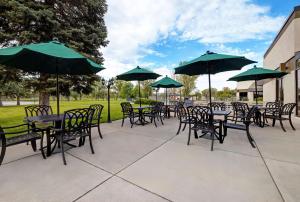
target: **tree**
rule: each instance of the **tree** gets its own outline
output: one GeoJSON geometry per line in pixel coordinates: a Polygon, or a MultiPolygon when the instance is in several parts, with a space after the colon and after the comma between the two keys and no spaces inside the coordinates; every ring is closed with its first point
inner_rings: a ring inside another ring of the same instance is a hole
{"type": "MultiPolygon", "coordinates": [[[[29,0],[24,1],[16,0],[0,0],[0,46],[7,47],[15,44],[19,45],[28,44],[34,42],[43,42],[52,40],[56,38],[60,41],[67,44],[91,59],[99,63],[103,63],[103,58],[99,48],[107,45],[107,32],[104,21],[104,15],[107,10],[107,6],[105,0],[29,0]]],[[[33,76],[38,77],[38,83],[39,87],[35,85],[34,87],[39,90],[41,104],[49,104],[49,95],[51,92],[52,83],[48,82],[54,76],[43,74],[34,74],[33,76]]],[[[77,76],[72,78],[78,82],[92,83],[93,78],[87,76],[83,78],[77,76]]],[[[80,88],[80,92],[87,92],[91,90],[91,85],[84,85],[86,89],[80,88]]],[[[67,90],[65,94],[71,93],[67,90]]],[[[73,88],[78,89],[78,85],[73,88]]],[[[67,89],[62,86],[62,90],[67,89]]]]}
{"type": "Polygon", "coordinates": [[[146,81],[142,81],[141,84],[141,89],[143,96],[143,97],[148,99],[150,95],[151,96],[152,94],[152,87],[149,85],[154,82],[152,81],[154,80],[144,80],[146,81]]]}
{"type": "Polygon", "coordinates": [[[125,82],[121,80],[116,80],[114,84],[114,86],[113,86],[116,91],[116,94],[118,95],[116,95],[118,100],[119,97],[122,89],[122,87],[125,82]]]}
{"type": "Polygon", "coordinates": [[[231,90],[230,88],[226,87],[224,87],[223,90],[217,92],[217,95],[218,99],[223,100],[229,99],[230,98],[235,97],[236,92],[234,91],[236,90],[231,90]]]}
{"type": "Polygon", "coordinates": [[[196,88],[196,81],[198,77],[198,76],[179,75],[178,74],[177,79],[178,81],[183,84],[183,87],[181,87],[181,91],[183,96],[186,97],[190,96],[191,92],[196,88]]]}
{"type": "Polygon", "coordinates": [[[15,82],[17,83],[22,82],[22,72],[12,68],[6,69],[1,66],[0,67],[0,106],[4,105],[3,104],[2,101],[2,97],[5,92],[8,89],[4,87],[7,85],[6,84],[10,82],[15,82]]]}
{"type": "Polygon", "coordinates": [[[22,82],[18,82],[12,81],[5,83],[2,87],[4,95],[11,98],[16,98],[17,100],[17,105],[20,105],[20,97],[25,95],[26,93],[26,89],[25,91],[24,86],[22,82]]]}
{"type": "MultiPolygon", "coordinates": [[[[203,90],[202,90],[201,94],[202,92],[202,95],[207,99],[205,100],[209,100],[209,89],[205,89],[203,90]]],[[[211,88],[211,96],[215,98],[217,95],[218,90],[215,88],[211,88]]]]}
{"type": "Polygon", "coordinates": [[[132,83],[130,82],[124,82],[124,85],[123,83],[122,88],[120,94],[121,98],[125,99],[131,97],[132,97],[132,92],[134,87],[132,83]]]}

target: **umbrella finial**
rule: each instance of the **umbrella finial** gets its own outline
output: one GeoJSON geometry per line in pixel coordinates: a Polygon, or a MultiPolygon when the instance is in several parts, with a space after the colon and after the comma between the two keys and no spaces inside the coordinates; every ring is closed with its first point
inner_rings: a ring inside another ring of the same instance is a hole
{"type": "Polygon", "coordinates": [[[140,66],[137,66],[138,69],[140,69],[140,66]]]}
{"type": "Polygon", "coordinates": [[[207,49],[206,54],[214,54],[214,52],[208,50],[207,49]]]}
{"type": "Polygon", "coordinates": [[[256,64],[255,66],[254,64],[254,68],[257,68],[256,64]]]}

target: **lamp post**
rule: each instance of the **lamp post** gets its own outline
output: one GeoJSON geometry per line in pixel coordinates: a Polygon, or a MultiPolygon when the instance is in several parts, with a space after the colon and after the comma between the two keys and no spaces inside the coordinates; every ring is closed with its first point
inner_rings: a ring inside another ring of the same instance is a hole
{"type": "Polygon", "coordinates": [[[107,93],[108,109],[107,122],[110,123],[111,123],[110,108],[110,89],[112,85],[113,85],[115,80],[114,78],[110,78],[109,80],[105,80],[103,77],[101,80],[103,87],[104,85],[107,89],[107,91],[108,95],[107,93]]]}

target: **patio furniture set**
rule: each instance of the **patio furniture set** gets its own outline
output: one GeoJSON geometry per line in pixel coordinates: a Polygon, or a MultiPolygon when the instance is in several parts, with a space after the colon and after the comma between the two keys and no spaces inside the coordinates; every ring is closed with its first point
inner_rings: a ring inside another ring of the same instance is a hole
{"type": "Polygon", "coordinates": [[[187,125],[189,129],[187,143],[189,146],[190,142],[191,132],[193,131],[196,139],[204,137],[212,140],[211,146],[211,150],[213,150],[214,140],[217,139],[222,144],[228,133],[228,129],[232,129],[245,131],[249,142],[254,149],[255,147],[255,142],[250,133],[250,125],[254,124],[262,128],[268,125],[268,120],[271,119],[273,128],[277,119],[280,123],[281,127],[284,132],[286,132],[282,122],[288,120],[293,130],[295,129],[292,123],[292,114],[296,104],[294,103],[288,103],[283,105],[277,102],[268,102],[264,108],[256,105],[249,107],[247,103],[237,102],[231,102],[232,110],[228,110],[225,103],[213,102],[205,106],[190,106],[186,108],[181,104],[177,107],[177,111],[179,123],[177,134],[178,136],[183,125],[182,131],[184,131],[187,125]],[[201,131],[202,135],[198,135],[198,131],[201,131]]]}
{"type": "Polygon", "coordinates": [[[24,124],[8,127],[0,127],[1,147],[0,162],[0,166],[5,156],[6,148],[15,145],[30,142],[33,150],[37,151],[36,141],[40,139],[40,149],[44,159],[51,155],[59,149],[62,154],[63,163],[66,165],[65,152],[65,145],[68,145],[72,147],[78,147],[70,142],[79,139],[78,146],[82,146],[85,142],[85,138],[89,138],[90,147],[93,154],[94,152],[91,136],[91,129],[95,127],[97,128],[100,138],[103,138],[101,133],[100,126],[101,115],[103,108],[103,106],[99,104],[94,105],[90,105],[89,108],[82,108],[65,111],[64,114],[53,114],[51,106],[41,105],[37,105],[25,107],[25,112],[26,116],[24,119],[24,124]],[[46,141],[46,147],[44,145],[46,141]]]}

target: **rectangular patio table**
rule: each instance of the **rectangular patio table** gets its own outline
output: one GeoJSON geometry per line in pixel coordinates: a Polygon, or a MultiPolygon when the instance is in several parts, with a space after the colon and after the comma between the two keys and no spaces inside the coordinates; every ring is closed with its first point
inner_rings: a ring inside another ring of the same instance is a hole
{"type": "MultiPolygon", "coordinates": [[[[53,114],[54,115],[44,115],[28,117],[25,117],[25,121],[31,123],[35,122],[42,123],[47,123],[52,122],[56,123],[54,125],[55,128],[59,128],[61,125],[62,120],[63,122],[64,114],[57,115],[53,114]]],[[[50,132],[50,128],[47,128],[46,131],[47,150],[47,156],[50,156],[51,154],[51,145],[50,132]]]]}
{"type": "Polygon", "coordinates": [[[137,125],[144,125],[148,123],[148,121],[146,121],[144,116],[143,115],[143,111],[146,109],[150,109],[155,107],[153,106],[143,106],[139,107],[133,107],[133,110],[138,110],[138,116],[139,114],[138,119],[136,122],[133,122],[137,125]]]}

